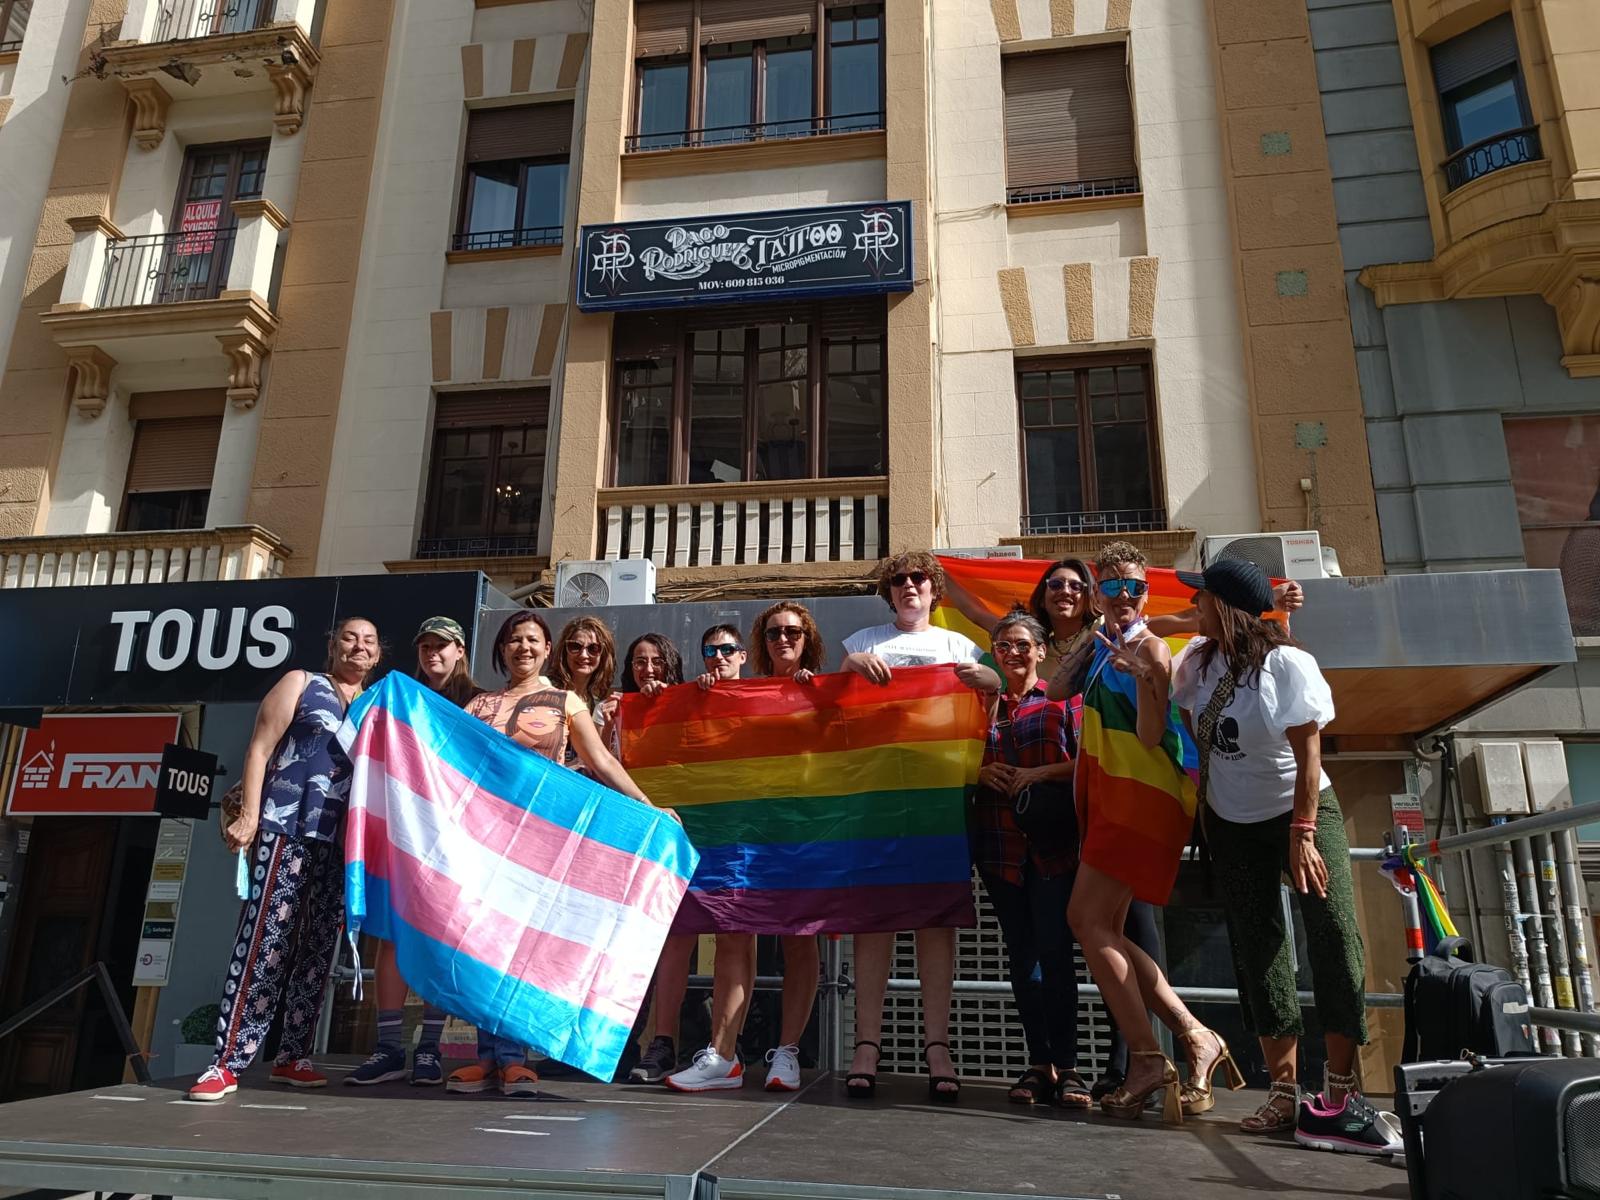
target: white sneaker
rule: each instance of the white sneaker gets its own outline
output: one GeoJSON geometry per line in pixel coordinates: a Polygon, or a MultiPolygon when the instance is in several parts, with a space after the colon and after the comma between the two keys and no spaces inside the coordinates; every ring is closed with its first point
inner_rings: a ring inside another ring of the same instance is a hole
{"type": "Polygon", "coordinates": [[[769,1069],[764,1088],[769,1091],[797,1091],[801,1085],[798,1057],[798,1045],[783,1045],[768,1051],[766,1057],[769,1069]]]}
{"type": "Polygon", "coordinates": [[[669,1089],[689,1093],[726,1089],[736,1089],[743,1086],[743,1066],[737,1059],[725,1059],[711,1046],[697,1052],[691,1066],[666,1078],[664,1082],[669,1089]]]}

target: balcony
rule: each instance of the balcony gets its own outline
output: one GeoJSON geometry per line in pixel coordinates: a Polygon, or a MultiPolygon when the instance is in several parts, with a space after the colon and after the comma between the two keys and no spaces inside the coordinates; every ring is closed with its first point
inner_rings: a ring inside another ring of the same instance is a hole
{"type": "Polygon", "coordinates": [[[599,493],[600,558],[651,558],[658,567],[734,567],[761,564],[874,563],[888,539],[888,485],[885,477],[854,478],[604,489],[599,493]]]}
{"type": "Polygon", "coordinates": [[[771,166],[804,166],[884,157],[887,145],[883,112],[864,112],[762,123],[749,122],[728,126],[630,134],[625,137],[622,165],[624,179],[653,178],[684,174],[758,169],[771,166]]]}
{"type": "Polygon", "coordinates": [[[252,407],[259,395],[261,364],[279,324],[269,305],[280,231],[287,227],[287,218],[267,200],[242,200],[233,203],[235,226],[129,237],[99,215],[68,219],[75,234],[59,302],[41,319],[74,368],[73,403],[83,415],[95,416],[105,407],[111,371],[118,362],[152,362],[220,355],[216,372],[225,379],[230,401],[242,408],[252,407]]]}
{"type": "Polygon", "coordinates": [[[303,122],[306,95],[321,60],[310,38],[318,0],[130,0],[118,40],[100,50],[97,62],[101,74],[117,77],[135,104],[134,138],[144,149],[155,149],[165,136],[167,111],[174,100],[205,100],[255,93],[273,98],[275,128],[286,136],[296,133],[303,122]]]}
{"type": "Polygon", "coordinates": [[[1463,148],[1449,157],[1443,165],[1448,190],[1452,192],[1465,184],[1499,170],[1525,163],[1538,161],[1543,158],[1538,127],[1530,126],[1484,139],[1463,148]]]}
{"type": "Polygon", "coordinates": [[[276,535],[257,526],[247,525],[200,530],[68,535],[0,539],[0,589],[269,579],[281,577],[289,550],[276,535]]]}
{"type": "Polygon", "coordinates": [[[883,112],[863,112],[859,113],[759,123],[751,122],[725,126],[629,135],[625,140],[625,152],[659,151],[706,146],[722,146],[754,142],[785,141],[848,133],[881,131],[884,127],[883,112]]]}
{"type": "Polygon", "coordinates": [[[1007,192],[1007,206],[1055,205],[1082,202],[1097,202],[1101,204],[1124,202],[1133,203],[1141,196],[1141,185],[1137,175],[1069,181],[1047,185],[1011,188],[1007,192]]]}
{"type": "Polygon", "coordinates": [[[1025,557],[1047,559],[1078,557],[1090,560],[1108,542],[1114,540],[1128,541],[1143,551],[1152,565],[1171,567],[1192,549],[1195,537],[1194,530],[1169,528],[1165,509],[1148,509],[1050,514],[1030,514],[1024,517],[1022,536],[1001,539],[1002,543],[1022,546],[1025,557]]]}

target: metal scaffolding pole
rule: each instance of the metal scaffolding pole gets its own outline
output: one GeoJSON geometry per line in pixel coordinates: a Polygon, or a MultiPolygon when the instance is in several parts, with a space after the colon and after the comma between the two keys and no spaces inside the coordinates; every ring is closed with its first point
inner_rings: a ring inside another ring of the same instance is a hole
{"type": "MultiPolygon", "coordinates": [[[[1545,927],[1553,990],[1557,1009],[1576,1010],[1558,875],[1551,840],[1549,834],[1538,834],[1530,841],[1536,857],[1537,876],[1538,918],[1545,927]]],[[[1580,1039],[1575,1032],[1564,1030],[1560,1034],[1564,1053],[1568,1056],[1579,1056],[1582,1052],[1580,1039]]]]}
{"type": "MultiPolygon", "coordinates": [[[[1570,828],[1553,834],[1554,849],[1563,897],[1563,914],[1566,922],[1570,967],[1576,991],[1576,1006],[1579,1012],[1593,1014],[1596,1010],[1595,995],[1586,918],[1583,903],[1585,892],[1579,864],[1575,834],[1570,828]]],[[[1590,1057],[1600,1056],[1600,1038],[1590,1031],[1582,1034],[1585,1054],[1590,1057]]]]}
{"type": "MultiPolygon", "coordinates": [[[[1537,1006],[1548,1009],[1556,1008],[1539,904],[1538,889],[1532,850],[1528,838],[1518,838],[1512,843],[1517,869],[1519,898],[1519,912],[1524,920],[1524,929],[1534,989],[1533,994],[1537,1006]]],[[[1558,1054],[1562,1051],[1559,1034],[1551,1027],[1540,1027],[1540,1041],[1545,1053],[1558,1054]]]]}

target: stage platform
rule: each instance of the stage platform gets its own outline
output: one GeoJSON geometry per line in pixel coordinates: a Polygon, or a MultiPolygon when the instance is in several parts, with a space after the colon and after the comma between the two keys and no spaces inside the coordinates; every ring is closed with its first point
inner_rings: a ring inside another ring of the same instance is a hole
{"type": "Polygon", "coordinates": [[[1323,1200],[1343,1196],[1404,1200],[1409,1195],[1402,1162],[1303,1151],[1290,1141],[1244,1137],[1235,1123],[1260,1100],[1257,1091],[1223,1096],[1216,1111],[1171,1130],[1150,1113],[1137,1123],[1009,1105],[1003,1085],[967,1083],[959,1106],[928,1104],[924,1077],[884,1076],[874,1103],[849,1101],[838,1078],[807,1072],[801,1093],[766,1094],[754,1078],[742,1090],[681,1097],[660,1089],[551,1081],[537,1098],[459,1096],[398,1083],[362,1089],[341,1085],[347,1061],[329,1062],[331,1086],[310,1091],[270,1085],[258,1068],[234,1096],[214,1105],[188,1102],[179,1081],[114,1087],[0,1106],[0,1187],[138,1193],[224,1200],[317,1200],[368,1195],[420,1200],[538,1197],[664,1197],[670,1200],[959,1200],[995,1196],[1097,1200],[1202,1200],[1262,1193],[1288,1200],[1323,1200]]]}

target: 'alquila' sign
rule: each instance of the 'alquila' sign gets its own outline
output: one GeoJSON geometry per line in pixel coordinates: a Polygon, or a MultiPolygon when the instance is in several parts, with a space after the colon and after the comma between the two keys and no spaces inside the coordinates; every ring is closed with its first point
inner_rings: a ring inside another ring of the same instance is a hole
{"type": "Polygon", "coordinates": [[[746,300],[911,290],[912,282],[910,202],[898,201],[686,219],[656,220],[583,227],[581,238],[579,309],[593,311],[746,300]]]}

